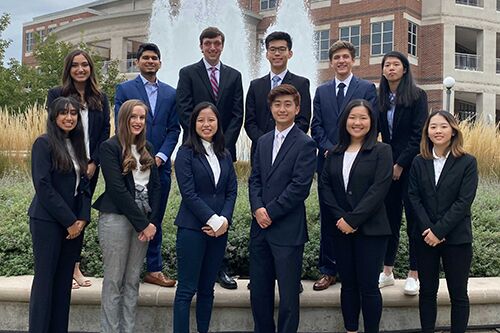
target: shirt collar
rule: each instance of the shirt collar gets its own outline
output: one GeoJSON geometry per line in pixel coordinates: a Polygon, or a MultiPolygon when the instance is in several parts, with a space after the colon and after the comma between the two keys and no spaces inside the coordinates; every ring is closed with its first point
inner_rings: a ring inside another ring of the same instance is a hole
{"type": "Polygon", "coordinates": [[[143,85],[148,85],[146,84],[154,85],[158,85],[158,81],[159,82],[157,78],[156,77],[156,81],[153,83],[152,83],[145,78],[142,74],[139,74],[140,77],[143,83],[143,85]]]}
{"type": "Polygon", "coordinates": [[[292,125],[280,132],[278,131],[276,127],[275,128],[274,137],[276,138],[277,135],[281,133],[284,137],[285,139],[286,137],[291,130],[295,124],[294,122],[292,125]]]}
{"type": "Polygon", "coordinates": [[[200,138],[201,141],[207,153],[210,151],[211,152],[213,152],[213,142],[209,142],[205,140],[200,138]]]}
{"type": "Polygon", "coordinates": [[[282,82],[288,71],[288,69],[286,69],[282,72],[277,74],[271,71],[270,72],[270,78],[271,80],[276,76],[280,77],[281,81],[282,82]]]}
{"type": "Polygon", "coordinates": [[[349,86],[350,82],[351,81],[353,77],[353,73],[349,73],[351,74],[344,80],[341,80],[336,77],[335,78],[335,83],[337,88],[338,86],[338,84],[342,82],[343,83],[347,86],[345,87],[349,86]]]}
{"type": "Polygon", "coordinates": [[[218,68],[216,69],[220,71],[221,66],[221,62],[220,61],[214,66],[213,66],[207,62],[205,58],[202,58],[202,59],[207,70],[209,70],[213,67],[218,68]]]}
{"type": "Polygon", "coordinates": [[[450,151],[448,151],[444,157],[440,156],[436,156],[438,155],[435,153],[434,147],[432,150],[433,158],[436,160],[446,160],[448,157],[450,153],[450,151]]]}

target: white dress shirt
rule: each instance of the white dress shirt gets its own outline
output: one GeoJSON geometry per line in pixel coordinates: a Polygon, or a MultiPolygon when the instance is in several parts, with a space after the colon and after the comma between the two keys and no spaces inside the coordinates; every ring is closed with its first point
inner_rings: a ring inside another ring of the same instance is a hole
{"type": "MultiPolygon", "coordinates": [[[[207,160],[214,175],[214,180],[216,186],[220,178],[221,169],[220,168],[220,163],[213,149],[213,143],[200,139],[204,147],[206,152],[205,156],[207,160]]],[[[214,214],[209,219],[206,223],[215,231],[219,229],[227,219],[225,217],[214,214]]]]}
{"type": "Polygon", "coordinates": [[[441,157],[436,155],[434,148],[432,149],[433,157],[433,161],[435,177],[435,184],[436,186],[438,182],[443,169],[450,152],[448,151],[446,155],[441,157]]]}
{"type": "Polygon", "coordinates": [[[84,105],[80,111],[80,112],[84,134],[84,140],[86,152],[87,159],[91,160],[90,159],[90,149],[89,128],[89,113],[88,109],[86,105],[84,105]]]}
{"type": "Polygon", "coordinates": [[[335,96],[337,96],[339,88],[338,86],[340,83],[344,83],[345,84],[344,91],[344,97],[348,91],[349,85],[353,77],[353,76],[352,72],[345,80],[339,80],[339,79],[335,77],[335,96]]]}
{"type": "Polygon", "coordinates": [[[136,184],[144,186],[146,191],[147,191],[147,186],[149,182],[150,172],[150,168],[147,168],[147,169],[143,171],[141,170],[140,155],[137,150],[137,149],[136,145],[131,145],[131,152],[133,156],[136,160],[136,169],[132,171],[134,182],[136,184]]]}
{"type": "Polygon", "coordinates": [[[353,163],[359,151],[351,152],[346,151],[344,152],[343,163],[343,169],[342,171],[345,190],[346,192],[348,185],[350,172],[352,168],[353,163]]]}
{"type": "Polygon", "coordinates": [[[215,75],[217,80],[217,82],[220,87],[220,72],[221,64],[220,60],[215,66],[213,66],[207,62],[205,58],[203,58],[203,61],[205,65],[208,77],[210,78],[211,72],[212,72],[211,68],[214,67],[218,70],[215,71],[215,75]]]}
{"type": "Polygon", "coordinates": [[[278,84],[279,85],[283,83],[283,80],[286,75],[288,71],[286,68],[283,72],[277,74],[272,72],[271,70],[269,78],[270,79],[271,87],[272,89],[273,85],[273,78],[277,76],[281,79],[280,80],[278,84]]]}
{"type": "Polygon", "coordinates": [[[292,125],[280,132],[275,128],[273,144],[272,159],[272,163],[274,163],[275,159],[278,154],[281,147],[286,138],[286,137],[295,124],[294,122],[292,125]]]}
{"type": "Polygon", "coordinates": [[[73,164],[76,176],[75,189],[74,195],[75,197],[78,193],[78,188],[80,181],[80,168],[78,163],[77,162],[75,154],[73,147],[69,138],[66,138],[65,141],[67,148],[73,164]]]}

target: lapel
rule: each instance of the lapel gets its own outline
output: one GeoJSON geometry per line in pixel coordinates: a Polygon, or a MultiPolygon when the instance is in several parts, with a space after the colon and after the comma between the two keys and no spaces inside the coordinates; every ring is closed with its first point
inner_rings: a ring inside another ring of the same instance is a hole
{"type": "MultiPolygon", "coordinates": [[[[209,79],[206,67],[204,62],[202,58],[195,67],[196,67],[196,71],[200,79],[207,90],[212,99],[211,102],[215,104],[216,104],[215,96],[214,96],[213,92],[209,79]]],[[[221,71],[221,77],[222,75],[222,70],[221,71]]],[[[219,88],[220,86],[220,81],[219,83],[219,88]]],[[[221,68],[222,69],[222,65],[221,68]]]]}
{"type": "MultiPolygon", "coordinates": [[[[215,185],[215,181],[213,172],[207,159],[205,155],[201,154],[196,154],[198,159],[199,159],[205,168],[209,176],[210,181],[214,188],[216,187],[215,185]]],[[[222,165],[221,168],[222,170],[222,165]]],[[[222,172],[221,173],[222,175],[222,172]]]]}
{"type": "Polygon", "coordinates": [[[293,85],[292,82],[293,74],[288,70],[284,77],[282,81],[282,84],[289,84],[293,85]]]}
{"type": "Polygon", "coordinates": [[[430,183],[430,188],[432,188],[435,192],[437,187],[435,183],[435,174],[433,161],[432,159],[430,160],[424,160],[425,169],[427,173],[429,176],[428,178],[431,184],[430,183]]]}
{"type": "MultiPolygon", "coordinates": [[[[149,110],[151,110],[151,105],[150,105],[148,96],[141,78],[140,75],[138,75],[135,80],[136,88],[140,95],[141,96],[141,100],[148,106],[149,110]]],[[[152,112],[148,112],[149,115],[152,112]]]]}
{"type": "Polygon", "coordinates": [[[343,102],[339,111],[338,109],[338,114],[340,117],[340,115],[345,108],[347,104],[351,101],[354,91],[356,91],[359,83],[357,77],[353,76],[350,83],[347,91],[345,94],[343,102]]]}
{"type": "Polygon", "coordinates": [[[405,107],[396,105],[394,112],[393,127],[393,131],[392,129],[393,135],[397,132],[397,128],[401,118],[406,111],[407,111],[405,107]]]}
{"type": "Polygon", "coordinates": [[[217,100],[221,100],[222,94],[224,93],[225,89],[224,89],[226,84],[228,80],[228,76],[229,72],[228,68],[221,62],[220,65],[220,70],[219,83],[218,81],[219,87],[219,92],[217,100]]]}
{"type": "MultiPolygon", "coordinates": [[[[269,178],[279,166],[281,162],[282,162],[288,151],[293,145],[296,141],[297,133],[298,126],[294,125],[286,137],[280,148],[280,149],[275,159],[274,163],[272,163],[271,168],[267,176],[267,178],[269,178]]],[[[273,139],[270,146],[271,148],[271,163],[272,161],[272,156],[274,136],[274,132],[272,138],[273,139]]]]}
{"type": "MultiPolygon", "coordinates": [[[[330,106],[328,109],[333,110],[333,115],[338,115],[339,113],[336,97],[336,86],[335,79],[332,79],[327,85],[327,96],[328,98],[326,99],[330,106]]],[[[338,117],[336,117],[337,119],[338,121],[338,117]]]]}
{"type": "Polygon", "coordinates": [[[161,84],[160,86],[160,82],[158,79],[157,84],[158,84],[157,97],[155,108],[153,116],[154,119],[156,119],[158,114],[159,114],[159,110],[161,109],[160,103],[161,104],[162,93],[161,84]]]}
{"type": "Polygon", "coordinates": [[[265,136],[263,140],[262,147],[264,151],[261,153],[263,157],[262,164],[261,162],[262,174],[265,175],[266,180],[272,166],[272,154],[273,148],[274,132],[272,132],[265,136]]]}
{"type": "Polygon", "coordinates": [[[439,189],[445,178],[447,178],[450,174],[450,170],[453,166],[456,160],[452,153],[450,152],[444,166],[442,171],[440,175],[440,177],[436,186],[436,190],[440,190],[439,189]]]}
{"type": "MultiPolygon", "coordinates": [[[[96,113],[100,111],[91,111],[89,108],[88,110],[88,126],[89,126],[88,130],[90,146],[92,146],[92,138],[94,137],[93,132],[94,126],[94,122],[95,122],[98,115],[98,114],[96,113]]],[[[90,155],[90,152],[89,153],[90,155]]]]}
{"type": "MultiPolygon", "coordinates": [[[[357,154],[354,160],[350,170],[349,172],[348,183],[348,190],[349,188],[349,184],[355,170],[360,159],[362,159],[364,153],[367,149],[363,150],[360,150],[357,154]]],[[[343,160],[342,160],[341,166],[340,174],[343,175],[343,164],[343,160]]],[[[343,176],[341,178],[343,186],[344,186],[345,189],[345,185],[343,182],[343,176]]],[[[343,154],[342,157],[343,159],[343,154]]]]}

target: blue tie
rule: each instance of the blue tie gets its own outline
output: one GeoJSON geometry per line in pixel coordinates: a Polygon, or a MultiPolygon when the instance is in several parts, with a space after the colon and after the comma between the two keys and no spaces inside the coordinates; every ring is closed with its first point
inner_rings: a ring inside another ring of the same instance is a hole
{"type": "Polygon", "coordinates": [[[280,84],[281,79],[280,77],[276,75],[276,77],[275,75],[272,79],[272,89],[274,89],[276,87],[280,84]]]}

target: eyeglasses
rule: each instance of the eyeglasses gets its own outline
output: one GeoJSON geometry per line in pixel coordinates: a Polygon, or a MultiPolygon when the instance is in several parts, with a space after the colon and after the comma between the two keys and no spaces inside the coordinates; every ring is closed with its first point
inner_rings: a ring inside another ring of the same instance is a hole
{"type": "Polygon", "coordinates": [[[288,49],[288,48],[283,46],[281,47],[270,47],[268,50],[269,53],[274,53],[279,52],[277,53],[281,54],[285,53],[288,49]]]}

